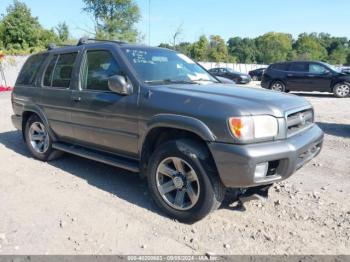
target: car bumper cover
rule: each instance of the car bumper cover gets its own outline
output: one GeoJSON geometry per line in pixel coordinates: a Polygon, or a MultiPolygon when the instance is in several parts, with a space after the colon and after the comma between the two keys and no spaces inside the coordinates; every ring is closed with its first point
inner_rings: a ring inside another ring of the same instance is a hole
{"type": "Polygon", "coordinates": [[[318,126],[314,126],[301,134],[289,138],[284,140],[247,145],[239,145],[219,143],[208,143],[213,156],[221,179],[223,183],[226,187],[237,188],[247,188],[262,185],[266,185],[281,181],[291,176],[296,171],[302,167],[308,162],[318,155],[321,151],[323,143],[324,134],[318,126]],[[258,179],[256,175],[257,167],[263,163],[268,163],[269,168],[265,177],[258,179]]]}

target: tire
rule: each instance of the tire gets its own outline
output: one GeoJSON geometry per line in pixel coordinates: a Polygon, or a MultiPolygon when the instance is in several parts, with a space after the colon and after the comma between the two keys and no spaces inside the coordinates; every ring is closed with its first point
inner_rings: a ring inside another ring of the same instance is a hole
{"type": "Polygon", "coordinates": [[[161,210],[168,216],[184,223],[192,223],[202,219],[220,206],[224,198],[226,189],[219,178],[214,162],[207,148],[200,143],[192,140],[184,139],[180,139],[161,144],[155,151],[150,159],[148,173],[148,183],[151,194],[154,201],[161,210]],[[181,169],[183,172],[176,172],[181,169]]]}
{"type": "Polygon", "coordinates": [[[284,83],[280,81],[273,81],[270,86],[270,89],[277,92],[284,92],[286,91],[286,87],[284,83]]]}
{"type": "Polygon", "coordinates": [[[348,83],[339,83],[335,85],[333,89],[333,92],[336,97],[341,98],[349,97],[350,93],[350,84],[348,83]]]}
{"type": "Polygon", "coordinates": [[[259,81],[259,78],[257,76],[253,76],[252,79],[254,81],[259,81]]]}
{"type": "Polygon", "coordinates": [[[46,126],[43,122],[37,115],[32,115],[28,120],[25,126],[25,138],[26,144],[29,150],[34,157],[35,158],[42,161],[50,161],[58,158],[63,155],[63,152],[56,150],[52,149],[52,140],[46,126]]]}

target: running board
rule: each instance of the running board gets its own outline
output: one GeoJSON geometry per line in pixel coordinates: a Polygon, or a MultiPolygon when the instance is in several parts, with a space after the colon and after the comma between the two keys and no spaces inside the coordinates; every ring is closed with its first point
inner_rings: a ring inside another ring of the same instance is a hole
{"type": "Polygon", "coordinates": [[[115,155],[111,154],[88,149],[78,146],[61,143],[53,143],[52,148],[68,153],[75,155],[92,160],[123,169],[136,173],[139,173],[140,171],[139,165],[137,161],[131,160],[115,155]]]}

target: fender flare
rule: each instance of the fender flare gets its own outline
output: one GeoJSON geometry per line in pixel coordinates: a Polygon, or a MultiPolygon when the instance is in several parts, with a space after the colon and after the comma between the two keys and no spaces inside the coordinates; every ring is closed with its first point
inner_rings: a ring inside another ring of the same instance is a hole
{"type": "MultiPolygon", "coordinates": [[[[40,117],[40,118],[44,123],[44,124],[48,130],[49,135],[50,135],[53,140],[53,141],[57,141],[56,135],[53,132],[50,127],[49,122],[43,111],[39,106],[32,104],[28,105],[23,106],[22,117],[25,112],[29,112],[34,113],[40,117]]],[[[24,128],[22,128],[23,136],[24,138],[25,136],[24,134],[25,130],[25,126],[23,126],[23,122],[22,125],[24,128]]]]}
{"type": "Polygon", "coordinates": [[[199,136],[205,141],[209,142],[213,142],[217,139],[216,137],[206,124],[199,120],[195,118],[186,116],[171,114],[160,114],[151,118],[147,124],[144,132],[142,132],[140,141],[139,142],[139,148],[142,152],[143,145],[148,135],[153,129],[158,128],[172,128],[186,131],[191,132],[199,136]]]}

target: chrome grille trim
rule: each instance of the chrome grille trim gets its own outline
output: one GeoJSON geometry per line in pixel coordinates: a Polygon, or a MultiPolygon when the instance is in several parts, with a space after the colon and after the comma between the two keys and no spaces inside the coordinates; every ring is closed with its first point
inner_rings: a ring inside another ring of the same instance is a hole
{"type": "Polygon", "coordinates": [[[314,122],[314,113],[313,108],[308,107],[308,108],[299,109],[299,110],[291,112],[286,113],[286,127],[287,137],[290,137],[295,135],[313,126],[314,122]]]}

